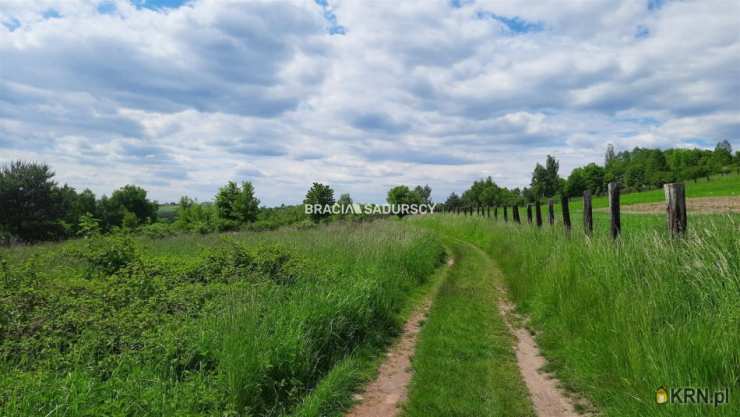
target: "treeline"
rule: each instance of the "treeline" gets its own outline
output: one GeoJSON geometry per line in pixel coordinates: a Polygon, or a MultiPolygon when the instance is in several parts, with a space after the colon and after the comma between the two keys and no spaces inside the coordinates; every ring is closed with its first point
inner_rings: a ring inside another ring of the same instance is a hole
{"type": "Polygon", "coordinates": [[[116,228],[129,227],[156,222],[158,205],[147,198],[147,192],[138,186],[128,185],[112,193],[110,197],[104,195],[99,200],[89,188],[79,192],[66,184],[61,186],[54,181],[54,172],[45,164],[17,161],[0,168],[0,241],[18,240],[29,242],[63,239],[95,231],[108,232],[116,228]]]}
{"type": "MultiPolygon", "coordinates": [[[[149,199],[146,189],[133,185],[125,185],[108,196],[98,198],[89,188],[79,192],[67,185],[59,185],[54,179],[55,174],[46,164],[18,161],[0,168],[0,244],[19,242],[30,243],[121,232],[139,232],[152,237],[162,237],[181,232],[211,233],[245,229],[252,230],[269,230],[288,225],[306,226],[350,217],[345,213],[318,212],[307,215],[303,205],[272,207],[261,207],[252,183],[248,181],[239,183],[231,181],[219,189],[212,202],[201,203],[183,196],[168,216],[159,217],[159,203],[149,199]]],[[[350,206],[354,203],[349,194],[343,194],[335,201],[333,188],[320,183],[314,183],[305,196],[304,204],[327,206],[339,205],[350,206]]],[[[399,200],[428,201],[432,189],[427,186],[410,190],[406,187],[396,187],[392,198],[399,200]]],[[[373,216],[361,212],[351,215],[352,220],[363,221],[373,216]]]]}
{"type": "Polygon", "coordinates": [[[608,145],[603,165],[593,163],[574,169],[566,179],[559,176],[559,162],[553,157],[548,155],[544,165],[538,163],[534,169],[529,187],[508,189],[497,185],[490,177],[476,181],[460,196],[453,192],[443,205],[448,209],[495,206],[526,203],[559,195],[571,197],[580,196],[588,189],[594,196],[606,193],[608,182],[617,181],[622,185],[624,192],[637,192],[662,187],[662,184],[679,181],[695,181],[713,175],[727,174],[734,170],[740,171],[740,152],[732,153],[732,147],[728,141],[722,141],[716,145],[715,150],[689,149],[650,149],[637,147],[630,151],[615,152],[613,145],[608,145]]]}
{"type": "Polygon", "coordinates": [[[179,231],[196,231],[202,233],[235,230],[247,225],[259,224],[266,229],[305,220],[302,206],[271,208],[260,208],[251,182],[236,183],[231,181],[218,190],[213,203],[199,203],[187,197],[182,197],[175,211],[174,221],[161,221],[158,215],[159,204],[149,199],[146,190],[136,185],[125,185],[108,196],[98,198],[89,188],[79,192],[68,185],[59,185],[54,179],[55,174],[47,164],[17,161],[0,168],[0,243],[51,241],[98,234],[137,231],[156,237],[174,234],[179,231]]]}

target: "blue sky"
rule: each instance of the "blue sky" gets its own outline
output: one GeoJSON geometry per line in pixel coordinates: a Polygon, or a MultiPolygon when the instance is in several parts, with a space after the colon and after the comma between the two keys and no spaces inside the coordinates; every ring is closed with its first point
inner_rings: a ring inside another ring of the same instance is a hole
{"type": "Polygon", "coordinates": [[[172,201],[185,194],[206,201],[228,180],[251,180],[265,204],[298,203],[313,180],[331,184],[338,193],[349,192],[357,200],[382,202],[388,187],[399,184],[430,184],[437,201],[466,188],[476,178],[490,176],[505,186],[527,186],[533,165],[550,153],[560,159],[562,174],[588,162],[600,162],[608,142],[623,150],[635,147],[710,146],[724,138],[740,149],[740,31],[740,3],[721,0],[698,2],[656,0],[567,2],[519,0],[457,0],[386,2],[331,0],[5,0],[0,5],[0,163],[21,159],[46,161],[56,170],[59,181],[102,194],[128,183],[142,184],[160,201],[172,201]]]}

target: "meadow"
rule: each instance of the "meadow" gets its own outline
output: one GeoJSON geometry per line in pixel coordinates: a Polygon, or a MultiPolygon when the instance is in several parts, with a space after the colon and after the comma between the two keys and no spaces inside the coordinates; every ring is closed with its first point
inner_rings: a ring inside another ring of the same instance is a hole
{"type": "Polygon", "coordinates": [[[328,415],[349,404],[351,390],[370,375],[373,361],[400,328],[405,310],[445,259],[442,243],[432,234],[394,221],[368,224],[336,224],[314,229],[204,236],[187,234],[158,240],[120,235],[2,250],[0,277],[0,413],[4,416],[173,416],[328,415]]]}
{"type": "MultiPolygon", "coordinates": [[[[723,197],[727,196],[736,197],[740,196],[740,174],[734,173],[725,175],[716,175],[694,181],[688,181],[684,183],[686,188],[686,198],[723,197]]],[[[623,194],[620,199],[622,205],[627,205],[647,203],[663,202],[665,198],[663,189],[660,188],[647,191],[623,194]]],[[[604,208],[608,207],[608,198],[604,196],[593,197],[592,204],[594,208],[604,208]]],[[[581,199],[573,198],[570,206],[576,208],[582,208],[582,203],[581,199]]]]}
{"type": "MultiPolygon", "coordinates": [[[[523,225],[487,217],[444,214],[362,222],[347,221],[258,232],[201,233],[116,233],[63,242],[0,248],[0,416],[340,416],[353,402],[353,396],[371,377],[410,312],[433,286],[438,288],[413,361],[414,374],[404,415],[534,415],[518,371],[509,333],[496,310],[497,284],[503,282],[518,311],[530,318],[528,324],[553,371],[568,389],[588,399],[603,416],[736,416],[740,370],[740,215],[689,213],[689,233],[680,239],[669,236],[664,215],[623,213],[621,237],[615,241],[608,236],[608,213],[594,210],[594,237],[585,237],[579,201],[572,200],[572,231],[564,231],[557,206],[556,225],[530,226],[522,209],[523,225]],[[722,407],[694,406],[655,407],[655,389],[661,386],[731,389],[731,403],[722,407]],[[447,256],[455,258],[455,267],[442,267],[447,256]]],[[[729,175],[687,185],[689,197],[737,195],[739,176],[729,175]]],[[[660,201],[664,194],[660,190],[623,195],[623,204],[660,201]]],[[[605,205],[602,197],[594,199],[595,208],[605,205]]]]}
{"type": "Polygon", "coordinates": [[[672,239],[666,231],[665,217],[656,215],[622,215],[623,235],[615,242],[608,236],[608,215],[594,212],[594,238],[586,238],[580,222],[582,214],[576,210],[573,214],[574,228],[568,235],[561,225],[538,227],[526,224],[506,223],[483,217],[446,215],[415,219],[415,223],[441,234],[473,243],[489,254],[503,271],[509,292],[519,311],[531,317],[529,325],[549,362],[549,367],[569,389],[587,396],[604,416],[735,416],[740,406],[736,397],[723,407],[703,406],[655,407],[655,392],[658,387],[705,387],[736,392],[740,385],[740,221],[739,215],[689,215],[689,234],[683,239],[672,239]]]}

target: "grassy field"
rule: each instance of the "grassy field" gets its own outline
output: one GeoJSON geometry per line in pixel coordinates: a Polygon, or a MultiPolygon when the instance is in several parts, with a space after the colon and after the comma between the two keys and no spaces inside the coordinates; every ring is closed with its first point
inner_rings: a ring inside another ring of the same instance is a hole
{"type": "MultiPolygon", "coordinates": [[[[511,338],[496,311],[496,280],[504,280],[519,311],[528,314],[540,345],[555,372],[569,388],[588,397],[604,416],[740,416],[740,238],[740,215],[705,215],[689,212],[689,232],[684,240],[668,237],[664,215],[623,214],[621,238],[615,242],[608,237],[608,215],[601,211],[594,212],[594,238],[584,237],[580,206],[573,204],[573,230],[567,235],[560,224],[539,228],[478,217],[441,215],[353,224],[338,223],[300,230],[288,229],[262,233],[188,234],[156,239],[140,236],[116,235],[51,244],[0,249],[0,416],[339,416],[352,403],[352,393],[372,376],[382,354],[419,298],[436,282],[441,285],[419,340],[409,401],[404,410],[406,416],[533,415],[511,351],[511,338]],[[731,404],[723,406],[655,406],[655,389],[662,385],[731,389],[731,404]],[[459,263],[445,275],[439,272],[447,251],[451,251],[459,263]],[[500,277],[486,256],[471,245],[491,256],[504,272],[500,277]]],[[[738,195],[738,175],[687,185],[689,196],[738,195]]],[[[662,200],[662,190],[623,196],[624,204],[662,200]]]]}
{"type": "Polygon", "coordinates": [[[435,235],[395,222],[378,222],[368,225],[333,225],[313,230],[202,236],[185,235],[158,241],[117,236],[30,247],[17,247],[0,252],[0,416],[162,416],[335,415],[351,401],[351,391],[370,375],[378,354],[402,325],[404,312],[444,259],[444,249],[435,235]]]}
{"type": "Polygon", "coordinates": [[[584,238],[576,211],[573,231],[568,238],[561,226],[537,228],[533,226],[497,223],[485,218],[445,215],[413,219],[414,223],[473,243],[493,256],[502,268],[512,297],[521,312],[529,314],[539,343],[555,372],[570,388],[587,396],[605,416],[736,416],[740,407],[736,394],[740,385],[740,216],[690,216],[690,233],[685,240],[670,239],[665,233],[665,216],[630,215],[623,218],[623,237],[616,243],[607,234],[607,215],[596,212],[594,239],[584,238]],[[730,388],[732,403],[721,407],[671,405],[659,407],[655,403],[655,390],[662,385],[669,387],[705,387],[715,389],[730,388]]]}
{"type": "MultiPolygon", "coordinates": [[[[740,196],[740,175],[734,173],[722,176],[718,175],[713,176],[709,180],[701,179],[696,182],[691,181],[685,182],[687,198],[713,197],[732,196],[740,196]]],[[[663,189],[658,189],[637,193],[622,194],[620,198],[621,204],[626,205],[645,203],[661,202],[665,201],[665,198],[663,189]]],[[[608,198],[605,196],[594,197],[592,202],[594,208],[601,208],[608,207],[608,198]]],[[[572,198],[571,207],[578,208],[582,207],[582,199],[576,198],[572,198]]]]}

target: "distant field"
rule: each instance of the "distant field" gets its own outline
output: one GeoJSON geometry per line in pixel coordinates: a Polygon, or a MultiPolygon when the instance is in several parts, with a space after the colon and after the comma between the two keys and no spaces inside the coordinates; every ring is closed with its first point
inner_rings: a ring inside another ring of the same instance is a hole
{"type": "MultiPolygon", "coordinates": [[[[715,175],[709,181],[702,179],[697,182],[690,181],[685,183],[687,198],[710,197],[731,196],[740,197],[740,175],[734,174],[723,176],[715,175]]],[[[663,188],[637,193],[623,194],[620,199],[622,205],[630,205],[635,204],[661,202],[665,200],[663,188]]],[[[599,208],[608,207],[608,200],[606,196],[601,196],[593,198],[593,208],[599,208]]],[[[582,207],[582,199],[578,198],[572,198],[571,207],[578,208],[582,207]]]]}
{"type": "Polygon", "coordinates": [[[164,220],[168,222],[175,220],[177,211],[177,206],[169,205],[160,205],[158,209],[157,216],[158,214],[159,219],[164,220]]]}

